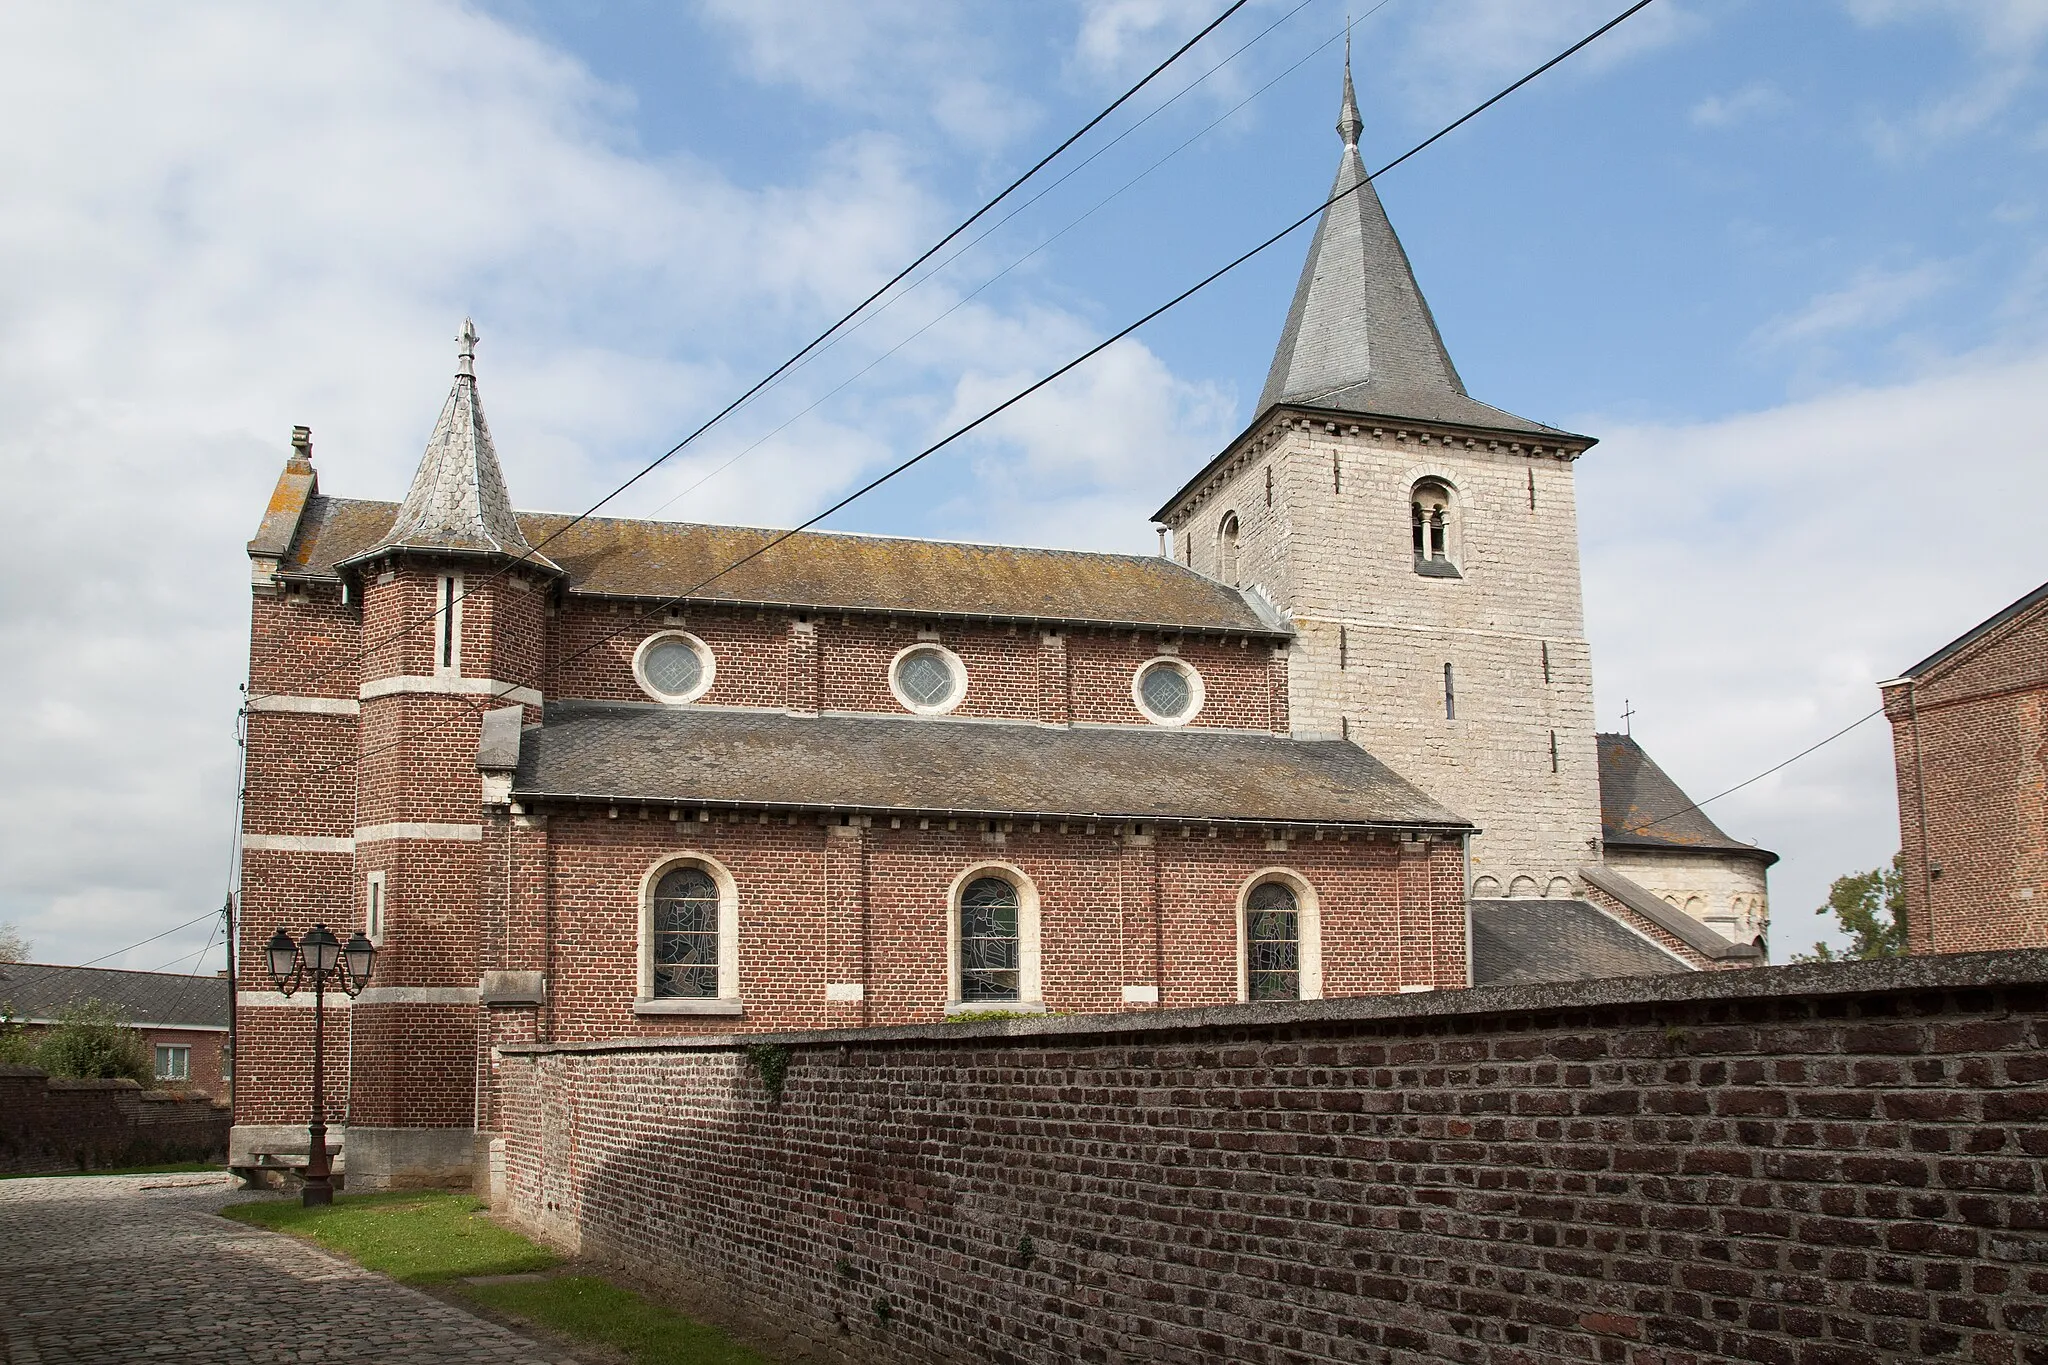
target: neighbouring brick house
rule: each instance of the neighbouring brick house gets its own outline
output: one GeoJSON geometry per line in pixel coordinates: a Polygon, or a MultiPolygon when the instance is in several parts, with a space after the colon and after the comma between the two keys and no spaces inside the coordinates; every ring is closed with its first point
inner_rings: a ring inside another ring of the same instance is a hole
{"type": "Polygon", "coordinates": [[[224,1098],[230,1026],[229,983],[221,977],[28,963],[0,963],[0,1014],[36,1033],[55,1026],[67,1009],[93,1000],[103,1003],[140,1033],[152,1059],[155,1080],[163,1088],[193,1090],[224,1098]]]}
{"type": "MultiPolygon", "coordinates": [[[[1346,77],[1340,186],[1360,189],[1324,214],[1254,424],[1160,510],[1175,552],[1151,557],[513,512],[482,413],[467,323],[453,388],[402,504],[322,496],[303,427],[256,537],[239,959],[247,985],[263,983],[262,945],[274,926],[363,928],[382,945],[375,982],[327,1016],[348,1175],[359,1186],[461,1178],[494,1122],[494,1044],[934,1021],[970,1011],[1103,1011],[1442,989],[1487,979],[1554,979],[1742,965],[1762,957],[1602,864],[1602,815],[1573,511],[1572,461],[1591,444],[1466,397],[1357,155],[1357,114],[1346,77]]],[[[243,991],[236,1164],[303,1149],[309,998],[243,991]]]]}
{"type": "Polygon", "coordinates": [[[2043,585],[1880,686],[1885,712],[1892,726],[1907,912],[1908,948],[1915,953],[1945,953],[2048,945],[2048,723],[2048,585],[2043,585]]]}

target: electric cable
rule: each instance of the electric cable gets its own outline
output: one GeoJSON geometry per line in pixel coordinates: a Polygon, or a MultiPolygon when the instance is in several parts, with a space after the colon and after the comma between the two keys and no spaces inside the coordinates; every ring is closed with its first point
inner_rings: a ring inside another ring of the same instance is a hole
{"type": "Polygon", "coordinates": [[[110,958],[121,956],[128,952],[219,914],[217,909],[208,911],[203,914],[185,922],[115,951],[107,953],[83,963],[75,964],[82,967],[94,965],[110,958]]]}
{"type": "Polygon", "coordinates": [[[1883,707],[1867,713],[1823,739],[1785,760],[1721,792],[1644,824],[1624,826],[1626,833],[1639,833],[1693,811],[1762,780],[1852,731],[1883,712],[1883,707]]]}
{"type": "MultiPolygon", "coordinates": [[[[575,515],[537,544],[485,577],[486,582],[527,563],[545,547],[619,496],[789,371],[863,311],[949,244],[1122,106],[1250,1],[1234,0],[1222,12],[1012,182],[787,359],[661,455],[652,460],[582,512],[575,515]]],[[[377,649],[429,623],[454,605],[451,601],[359,652],[352,662],[359,662],[377,649]]],[[[312,678],[337,671],[345,665],[337,662],[312,678]]],[[[258,693],[250,701],[278,694],[258,693]]]]}
{"type": "MultiPolygon", "coordinates": [[[[707,586],[856,501],[981,426],[1238,268],[1320,216],[1324,211],[1408,160],[1564,61],[1656,1],[1638,0],[1627,9],[1362,179],[1359,184],[1334,195],[1175,296],[939,440],[912,455],[796,527],[778,533],[752,551],[572,653],[544,667],[555,671],[690,598],[707,586]]],[[[302,782],[337,770],[417,738],[415,734],[299,775],[302,782]]],[[[489,703],[502,701],[525,684],[515,683],[502,692],[460,698],[479,716],[489,703]]]]}

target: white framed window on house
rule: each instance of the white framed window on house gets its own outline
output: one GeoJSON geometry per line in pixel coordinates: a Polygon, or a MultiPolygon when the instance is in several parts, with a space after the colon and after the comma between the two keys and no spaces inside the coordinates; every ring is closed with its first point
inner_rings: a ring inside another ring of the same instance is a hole
{"type": "Polygon", "coordinates": [[[1137,709],[1152,723],[1167,726],[1185,725],[1199,713],[1206,698],[1202,677],[1194,667],[1178,657],[1163,654],[1140,665],[1133,675],[1132,698],[1137,709]]]}
{"type": "Polygon", "coordinates": [[[983,864],[968,869],[956,879],[949,898],[949,1012],[996,1010],[1042,1011],[1039,895],[1034,883],[1020,869],[1008,864],[983,864]]]}
{"type": "Polygon", "coordinates": [[[927,641],[902,649],[891,662],[888,678],[892,693],[900,705],[917,715],[941,715],[953,712],[964,700],[968,684],[968,676],[964,663],[957,654],[939,644],[927,641]]]}
{"type": "Polygon", "coordinates": [[[185,1081],[190,1079],[190,1047],[186,1045],[157,1045],[154,1050],[155,1054],[154,1077],[160,1081],[185,1081]]]}
{"type": "Polygon", "coordinates": [[[1241,892],[1238,915],[1239,945],[1239,999],[1246,1002],[1317,999],[1322,995],[1319,900],[1310,882],[1290,870],[1274,868],[1255,874],[1241,892]]]}
{"type": "Polygon", "coordinates": [[[675,854],[654,866],[644,878],[641,904],[638,984],[634,1009],[638,1014],[740,1014],[737,886],[730,872],[719,862],[698,853],[675,854]]]}
{"type": "Polygon", "coordinates": [[[711,650],[702,639],[686,631],[666,630],[648,636],[636,650],[633,665],[636,682],[650,698],[669,704],[682,704],[694,701],[708,691],[716,678],[716,660],[711,650]]]}
{"type": "Polygon", "coordinates": [[[367,873],[365,884],[364,932],[372,942],[381,946],[385,937],[386,914],[386,873],[382,869],[367,873]]]}

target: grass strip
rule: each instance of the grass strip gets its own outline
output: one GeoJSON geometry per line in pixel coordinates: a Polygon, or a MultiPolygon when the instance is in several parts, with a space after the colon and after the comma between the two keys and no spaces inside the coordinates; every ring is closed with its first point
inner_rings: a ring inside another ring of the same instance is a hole
{"type": "Polygon", "coordinates": [[[636,1365],[770,1365],[764,1357],[734,1342],[725,1332],[691,1319],[601,1279],[585,1276],[564,1276],[532,1281],[461,1286],[461,1293],[509,1317],[525,1319],[579,1340],[601,1343],[625,1351],[636,1365]]]}
{"type": "Polygon", "coordinates": [[[485,1217],[481,1201],[462,1193],[398,1192],[341,1196],[332,1206],[307,1208],[296,1202],[270,1201],[232,1205],[222,1210],[223,1215],[240,1222],[305,1236],[370,1268],[407,1283],[429,1283],[467,1276],[527,1273],[560,1264],[559,1257],[485,1217]]]}
{"type": "Polygon", "coordinates": [[[0,1174],[0,1180],[14,1179],[119,1176],[206,1172],[224,1175],[226,1168],[221,1163],[185,1162],[122,1167],[118,1168],[14,1173],[0,1174]]]}

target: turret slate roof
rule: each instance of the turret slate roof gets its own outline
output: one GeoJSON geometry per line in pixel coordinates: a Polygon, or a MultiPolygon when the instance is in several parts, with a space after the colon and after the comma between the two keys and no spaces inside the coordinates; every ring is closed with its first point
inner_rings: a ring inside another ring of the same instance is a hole
{"type": "Polygon", "coordinates": [[[1778,861],[1778,855],[1727,836],[1628,734],[1596,735],[1602,807],[1603,841],[1610,847],[1630,849],[1738,853],[1762,858],[1767,866],[1778,861]]]}
{"type": "Polygon", "coordinates": [[[1482,899],[1471,901],[1472,981],[1475,986],[1685,973],[1693,968],[1589,903],[1581,900],[1482,899]]]}
{"type": "Polygon", "coordinates": [[[513,512],[480,401],[474,371],[474,348],[477,336],[473,323],[466,318],[460,336],[459,369],[406,497],[381,537],[356,553],[355,558],[367,558],[392,549],[421,549],[524,557],[547,570],[556,566],[535,552],[513,512]]]}

